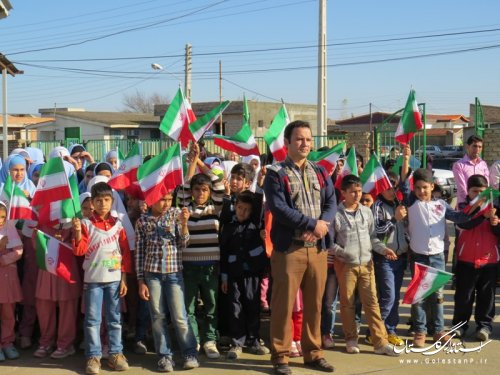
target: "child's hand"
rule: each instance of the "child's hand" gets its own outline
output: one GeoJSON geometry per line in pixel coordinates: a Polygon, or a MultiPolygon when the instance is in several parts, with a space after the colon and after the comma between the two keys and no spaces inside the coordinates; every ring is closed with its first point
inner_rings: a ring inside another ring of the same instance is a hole
{"type": "Polygon", "coordinates": [[[490,219],[495,216],[496,212],[496,209],[495,208],[491,208],[491,209],[486,211],[486,212],[482,215],[486,218],[490,219]]]}
{"type": "Polygon", "coordinates": [[[229,182],[227,178],[225,178],[223,179],[224,189],[224,194],[228,196],[231,195],[230,183],[229,182]]]}
{"type": "Polygon", "coordinates": [[[82,157],[87,160],[88,163],[90,164],[94,163],[94,160],[90,153],[86,151],[85,151],[81,153],[81,157],[82,157]]]}
{"type": "Polygon", "coordinates": [[[26,190],[22,190],[25,196],[25,197],[29,199],[30,197],[30,193],[26,190]]]}
{"type": "Polygon", "coordinates": [[[6,246],[7,248],[8,238],[5,236],[0,239],[0,251],[5,250],[6,246]]]}
{"type": "Polygon", "coordinates": [[[183,207],[181,210],[181,212],[179,214],[178,219],[182,226],[188,225],[187,224],[188,220],[190,216],[189,210],[187,207],[183,207]]]}
{"type": "Polygon", "coordinates": [[[223,281],[221,283],[221,291],[225,294],[227,294],[228,290],[228,283],[223,281]]]}
{"type": "Polygon", "coordinates": [[[405,145],[402,151],[402,156],[403,154],[404,159],[409,160],[411,155],[411,149],[409,145],[405,145]]]}
{"type": "Polygon", "coordinates": [[[265,241],[267,237],[267,232],[265,230],[261,230],[260,232],[260,236],[263,241],[265,241]]]}
{"type": "Polygon", "coordinates": [[[139,280],[139,297],[142,299],[146,301],[148,301],[150,296],[148,287],[147,286],[145,282],[141,280],[140,282],[139,280]]]}
{"type": "Polygon", "coordinates": [[[127,287],[126,282],[123,280],[121,280],[120,284],[119,297],[124,297],[127,293],[128,288],[127,287]]]}
{"type": "Polygon", "coordinates": [[[498,216],[494,215],[495,216],[490,217],[490,225],[493,226],[497,226],[499,224],[499,220],[498,216]]]}
{"type": "Polygon", "coordinates": [[[72,226],[74,231],[77,232],[81,232],[81,222],[79,218],[76,217],[72,219],[72,226]]]}
{"type": "Polygon", "coordinates": [[[400,221],[404,219],[407,215],[407,211],[405,206],[400,205],[396,208],[395,213],[395,219],[398,221],[400,221]]]}
{"type": "Polygon", "coordinates": [[[386,259],[395,261],[395,260],[399,259],[398,258],[396,254],[392,249],[388,248],[387,247],[384,251],[384,255],[386,259]]]}

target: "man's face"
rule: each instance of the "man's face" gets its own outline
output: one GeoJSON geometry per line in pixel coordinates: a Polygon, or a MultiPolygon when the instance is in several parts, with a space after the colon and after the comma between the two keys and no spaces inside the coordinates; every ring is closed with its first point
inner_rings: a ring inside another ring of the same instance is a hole
{"type": "Polygon", "coordinates": [[[473,142],[472,144],[467,146],[467,152],[470,159],[474,160],[481,156],[482,149],[483,145],[482,142],[473,142]]]}
{"type": "Polygon", "coordinates": [[[306,159],[310,151],[312,142],[312,136],[311,129],[306,127],[298,127],[293,129],[289,142],[286,138],[285,140],[285,144],[288,150],[288,156],[293,160],[301,160],[306,159]]]}

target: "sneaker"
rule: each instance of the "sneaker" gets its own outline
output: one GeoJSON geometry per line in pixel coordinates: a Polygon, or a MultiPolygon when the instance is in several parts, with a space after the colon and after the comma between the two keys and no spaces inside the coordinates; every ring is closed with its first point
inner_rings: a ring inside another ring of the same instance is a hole
{"type": "Polygon", "coordinates": [[[215,341],[208,341],[204,343],[203,348],[204,351],[208,359],[216,359],[220,358],[220,354],[217,348],[216,343],[215,341]]]}
{"type": "Polygon", "coordinates": [[[325,349],[330,349],[334,348],[335,344],[331,335],[330,334],[326,334],[322,336],[322,347],[325,349]]]}
{"type": "Polygon", "coordinates": [[[250,353],[257,355],[265,355],[270,354],[270,350],[264,345],[259,344],[250,348],[250,353]]]}
{"type": "Polygon", "coordinates": [[[442,331],[444,332],[437,333],[433,335],[433,340],[435,341],[439,341],[443,344],[444,344],[450,341],[452,338],[451,336],[446,333],[448,332],[442,331]]]}
{"type": "Polygon", "coordinates": [[[399,353],[396,353],[394,350],[394,345],[389,343],[387,344],[382,346],[374,349],[374,353],[377,354],[391,356],[395,356],[393,357],[399,356],[399,353]]]}
{"type": "Polygon", "coordinates": [[[65,349],[61,348],[59,348],[51,354],[51,358],[56,359],[62,359],[75,354],[75,350],[73,346],[71,344],[71,346],[65,349]]]}
{"type": "Polygon", "coordinates": [[[0,362],[2,362],[6,360],[5,356],[2,349],[0,349],[0,362]]]}
{"type": "Polygon", "coordinates": [[[17,359],[21,356],[20,355],[17,349],[12,345],[13,346],[11,346],[4,348],[3,347],[3,352],[6,358],[10,360],[17,359]]]}
{"type": "Polygon", "coordinates": [[[395,346],[401,346],[405,344],[404,340],[403,340],[395,334],[393,333],[389,334],[388,335],[388,339],[389,343],[395,346]]]}
{"type": "Polygon", "coordinates": [[[194,356],[186,356],[184,360],[183,369],[187,370],[197,368],[199,367],[199,363],[197,358],[194,356]]]}
{"type": "Polygon", "coordinates": [[[85,374],[92,375],[99,374],[101,366],[100,359],[99,357],[91,357],[87,359],[85,374]]]}
{"type": "Polygon", "coordinates": [[[52,350],[52,348],[48,346],[47,347],[41,346],[33,353],[34,358],[35,357],[40,358],[44,358],[48,356],[52,350]]]}
{"type": "Polygon", "coordinates": [[[146,354],[147,352],[147,348],[144,342],[142,341],[137,341],[134,346],[134,353],[139,354],[146,354]]]}
{"type": "Polygon", "coordinates": [[[103,345],[102,348],[101,358],[105,359],[109,359],[109,346],[107,345],[103,345]]]}
{"type": "Polygon", "coordinates": [[[159,359],[157,366],[157,370],[160,372],[173,372],[174,370],[175,363],[174,362],[170,357],[165,356],[159,359]]]}
{"type": "Polygon", "coordinates": [[[289,357],[292,358],[301,357],[302,355],[301,345],[300,341],[292,341],[291,348],[289,353],[289,357]]]}
{"type": "Polygon", "coordinates": [[[366,344],[371,345],[373,346],[373,342],[371,337],[370,335],[366,335],[365,339],[364,340],[366,344]]]}
{"type": "Polygon", "coordinates": [[[230,349],[227,353],[227,359],[239,359],[242,353],[242,348],[238,346],[234,346],[230,348],[230,349]]]}
{"type": "Polygon", "coordinates": [[[108,366],[112,369],[116,371],[124,371],[129,369],[129,366],[126,358],[122,353],[119,353],[115,354],[110,354],[109,357],[108,362],[108,366]]]}
{"type": "Polygon", "coordinates": [[[423,332],[417,332],[414,334],[413,345],[414,347],[418,348],[422,348],[425,346],[426,334],[423,332]]]}
{"type": "Polygon", "coordinates": [[[23,349],[27,349],[31,347],[32,346],[32,342],[30,337],[20,337],[19,344],[20,348],[23,349]]]}
{"type": "Polygon", "coordinates": [[[477,340],[482,341],[487,341],[489,340],[490,332],[487,328],[481,328],[478,332],[477,330],[476,336],[477,340]]]}
{"type": "Polygon", "coordinates": [[[276,364],[273,366],[274,372],[275,375],[291,375],[292,373],[292,372],[288,364],[280,363],[282,364],[276,364]]]}
{"type": "Polygon", "coordinates": [[[347,353],[353,354],[357,354],[361,352],[360,351],[357,340],[350,340],[346,342],[346,349],[347,353]]]}

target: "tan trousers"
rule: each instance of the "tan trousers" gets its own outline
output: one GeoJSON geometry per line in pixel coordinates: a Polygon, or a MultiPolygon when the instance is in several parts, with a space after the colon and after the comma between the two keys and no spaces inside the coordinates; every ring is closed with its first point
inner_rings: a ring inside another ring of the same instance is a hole
{"type": "Polygon", "coordinates": [[[376,289],[373,260],[366,265],[356,265],[348,264],[335,260],[334,265],[339,285],[340,304],[341,320],[346,341],[358,341],[358,335],[355,320],[355,290],[357,289],[364,310],[371,336],[374,348],[378,348],[387,344],[387,332],[383,321],[381,317],[376,289]]]}
{"type": "Polygon", "coordinates": [[[271,348],[271,360],[273,364],[288,363],[292,339],[291,317],[294,303],[299,287],[302,289],[304,311],[303,312],[303,328],[301,341],[304,361],[309,362],[322,358],[320,325],[322,300],[326,281],[327,269],[327,253],[315,247],[304,247],[292,246],[287,253],[274,251],[271,258],[271,266],[273,281],[271,304],[271,322],[270,326],[271,348]]]}

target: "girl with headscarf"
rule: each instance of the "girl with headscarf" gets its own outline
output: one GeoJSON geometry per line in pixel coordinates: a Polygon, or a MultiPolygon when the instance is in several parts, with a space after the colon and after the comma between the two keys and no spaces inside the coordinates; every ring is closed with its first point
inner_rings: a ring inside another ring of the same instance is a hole
{"type": "Polygon", "coordinates": [[[113,169],[113,171],[116,171],[118,169],[119,165],[119,154],[117,150],[109,150],[105,155],[104,161],[110,164],[113,169]]]}
{"type": "Polygon", "coordinates": [[[110,179],[114,172],[112,165],[107,162],[101,162],[96,164],[96,166],[94,170],[94,177],[97,176],[104,176],[110,179]]]}
{"type": "Polygon", "coordinates": [[[83,180],[84,176],[84,170],[88,164],[93,164],[94,160],[90,153],[88,153],[83,145],[79,144],[72,144],[68,150],[71,157],[77,162],[75,167],[77,175],[78,181],[79,183],[83,180]]]}
{"type": "Polygon", "coordinates": [[[45,163],[43,162],[33,162],[35,163],[31,164],[28,170],[28,177],[33,183],[37,187],[40,175],[40,173],[42,168],[45,163]]]}
{"type": "Polygon", "coordinates": [[[32,197],[36,188],[32,181],[28,178],[27,171],[27,164],[26,160],[22,155],[18,154],[11,154],[7,159],[5,163],[0,171],[0,191],[2,191],[6,180],[9,174],[14,182],[24,193],[28,198],[32,197]]]}
{"type": "Polygon", "coordinates": [[[80,182],[78,186],[79,194],[81,194],[87,191],[87,185],[90,180],[95,176],[94,173],[95,168],[97,165],[97,163],[91,163],[93,164],[89,164],[85,169],[85,172],[83,178],[80,182]]]}
{"type": "Polygon", "coordinates": [[[259,177],[260,167],[260,159],[258,156],[254,155],[250,155],[242,158],[242,162],[245,163],[249,164],[254,168],[255,172],[255,176],[253,181],[249,189],[250,191],[255,192],[257,187],[259,177]]]}

